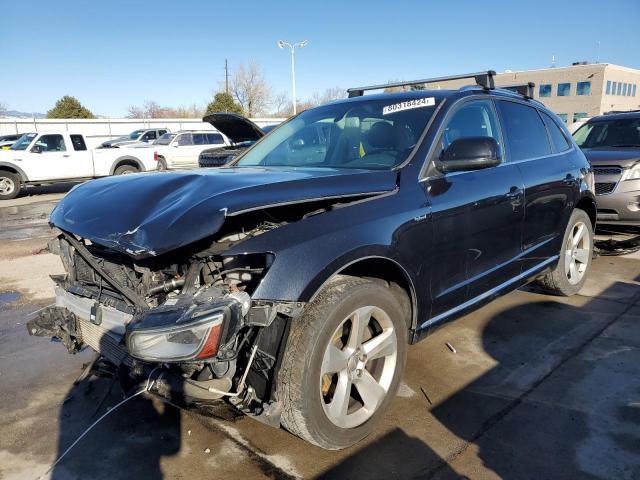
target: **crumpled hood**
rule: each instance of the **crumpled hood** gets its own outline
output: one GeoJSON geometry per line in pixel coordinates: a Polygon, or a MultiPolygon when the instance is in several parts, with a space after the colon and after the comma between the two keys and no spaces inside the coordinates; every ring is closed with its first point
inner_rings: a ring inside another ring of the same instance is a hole
{"type": "Polygon", "coordinates": [[[624,167],[631,166],[640,160],[640,152],[638,148],[619,148],[603,149],[597,148],[595,149],[584,149],[582,150],[589,162],[594,166],[598,165],[605,166],[618,165],[624,167]]]}
{"type": "Polygon", "coordinates": [[[202,239],[217,232],[223,224],[226,216],[264,207],[332,197],[345,197],[386,192],[396,189],[396,171],[269,168],[246,168],[242,167],[139,174],[97,179],[73,188],[56,207],[50,216],[50,223],[58,228],[138,258],[160,255],[202,239]]]}

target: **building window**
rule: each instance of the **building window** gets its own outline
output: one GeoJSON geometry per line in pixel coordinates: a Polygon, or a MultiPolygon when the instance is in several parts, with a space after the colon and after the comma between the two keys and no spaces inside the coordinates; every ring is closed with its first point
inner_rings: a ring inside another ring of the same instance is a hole
{"type": "Polygon", "coordinates": [[[551,84],[541,84],[539,87],[539,97],[550,97],[551,95],[551,84]]]}
{"type": "Polygon", "coordinates": [[[606,93],[608,96],[611,92],[611,81],[607,81],[606,86],[606,93]]]}
{"type": "Polygon", "coordinates": [[[633,84],[632,95],[634,98],[636,95],[636,84],[633,84]]]}
{"type": "Polygon", "coordinates": [[[564,113],[557,113],[557,115],[566,125],[568,118],[568,114],[564,113]]]}
{"type": "Polygon", "coordinates": [[[617,82],[613,81],[612,84],[612,93],[611,93],[612,95],[616,95],[616,92],[617,82]]]}
{"type": "Polygon", "coordinates": [[[622,96],[627,96],[627,83],[624,83],[623,85],[622,92],[622,96]]]}
{"type": "Polygon", "coordinates": [[[582,82],[578,82],[577,85],[576,91],[576,95],[590,95],[591,83],[590,81],[586,81],[582,82]]]}
{"type": "Polygon", "coordinates": [[[577,112],[573,114],[573,123],[580,121],[588,116],[586,112],[577,112]]]}
{"type": "Polygon", "coordinates": [[[620,96],[622,91],[622,82],[618,82],[617,86],[616,95],[620,96]]]}
{"type": "Polygon", "coordinates": [[[569,96],[570,94],[571,88],[571,84],[569,83],[559,83],[557,89],[557,96],[569,96]]]}

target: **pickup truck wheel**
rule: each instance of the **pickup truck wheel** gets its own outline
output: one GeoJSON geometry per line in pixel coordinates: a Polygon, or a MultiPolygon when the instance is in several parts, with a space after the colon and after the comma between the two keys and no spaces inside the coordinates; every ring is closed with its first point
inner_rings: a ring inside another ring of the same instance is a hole
{"type": "Polygon", "coordinates": [[[357,443],[372,431],[397,392],[406,360],[407,331],[406,314],[400,302],[389,287],[367,279],[337,275],[306,308],[301,317],[293,321],[278,378],[278,397],[283,405],[282,424],[292,433],[324,449],[342,449],[357,443]]]}
{"type": "Polygon", "coordinates": [[[589,216],[583,210],[575,209],[572,213],[566,229],[560,254],[560,259],[557,266],[554,270],[538,280],[539,286],[547,293],[560,296],[570,296],[578,293],[585,283],[592,259],[593,253],[593,240],[594,236],[593,229],[589,216]]]}
{"type": "Polygon", "coordinates": [[[167,165],[165,159],[161,157],[159,157],[157,161],[157,171],[166,171],[167,169],[167,165]]]}
{"type": "Polygon", "coordinates": [[[4,171],[0,171],[0,200],[7,200],[12,199],[18,196],[20,192],[21,188],[21,181],[19,176],[11,172],[4,171]]]}
{"type": "Polygon", "coordinates": [[[139,172],[139,169],[131,165],[122,165],[118,167],[114,170],[114,175],[125,175],[139,172]]]}

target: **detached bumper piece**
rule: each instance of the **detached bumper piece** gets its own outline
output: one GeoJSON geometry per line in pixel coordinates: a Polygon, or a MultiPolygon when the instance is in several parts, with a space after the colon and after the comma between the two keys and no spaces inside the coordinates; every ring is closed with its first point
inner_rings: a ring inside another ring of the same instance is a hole
{"type": "Polygon", "coordinates": [[[27,329],[30,335],[34,336],[53,337],[58,338],[72,355],[81,350],[83,342],[80,328],[77,317],[71,312],[65,308],[51,306],[46,308],[40,312],[37,317],[27,322],[27,329]]]}

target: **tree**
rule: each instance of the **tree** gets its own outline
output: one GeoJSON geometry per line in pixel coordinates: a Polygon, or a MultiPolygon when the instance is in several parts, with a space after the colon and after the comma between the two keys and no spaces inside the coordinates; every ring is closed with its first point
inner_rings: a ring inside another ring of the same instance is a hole
{"type": "Polygon", "coordinates": [[[144,118],[202,118],[202,108],[195,104],[185,108],[184,106],[176,108],[170,107],[163,107],[154,101],[146,100],[142,106],[132,106],[128,107],[127,118],[143,119],[144,118]]]}
{"type": "Polygon", "coordinates": [[[340,87],[333,87],[326,89],[323,93],[315,92],[311,98],[310,103],[316,106],[331,102],[337,100],[346,98],[346,90],[340,87]]]}
{"type": "Polygon", "coordinates": [[[214,95],[213,101],[208,104],[205,111],[205,115],[218,112],[225,112],[236,113],[242,115],[244,114],[242,106],[235,101],[232,95],[225,92],[219,92],[214,95]]]}
{"type": "Polygon", "coordinates": [[[246,115],[250,117],[260,114],[264,114],[270,105],[272,96],[271,89],[265,79],[262,71],[258,64],[254,61],[250,61],[248,65],[240,65],[237,70],[232,80],[230,87],[233,95],[237,101],[242,107],[246,115]]]}
{"type": "Polygon", "coordinates": [[[5,102],[1,101],[0,102],[0,115],[3,115],[4,113],[7,109],[7,104],[5,102]]]}
{"type": "Polygon", "coordinates": [[[70,118],[84,118],[88,119],[95,118],[94,114],[86,108],[74,97],[66,95],[59,99],[53,108],[47,112],[47,118],[69,119],[70,118]]]}

